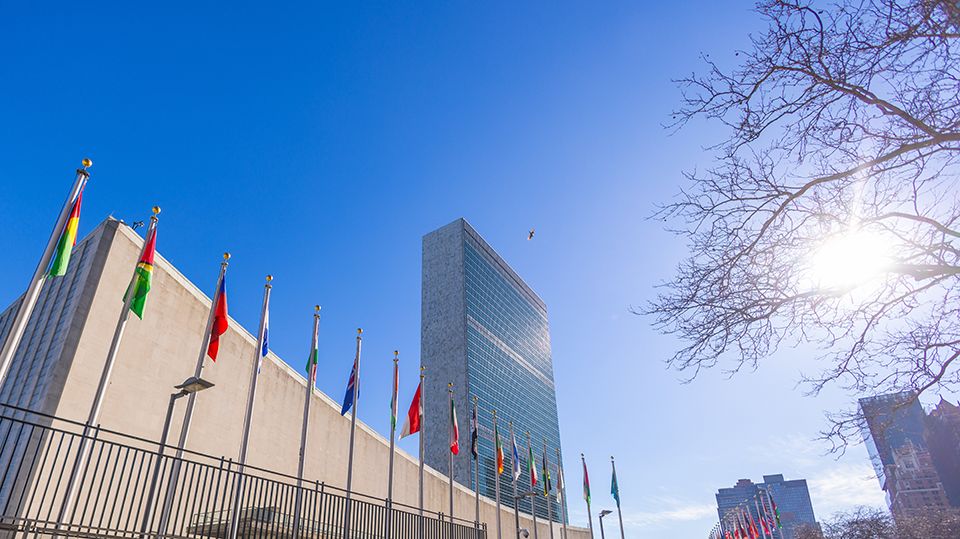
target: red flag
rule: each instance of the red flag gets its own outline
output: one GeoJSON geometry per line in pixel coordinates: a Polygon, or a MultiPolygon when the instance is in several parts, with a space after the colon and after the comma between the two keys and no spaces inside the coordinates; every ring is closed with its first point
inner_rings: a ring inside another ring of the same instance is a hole
{"type": "Polygon", "coordinates": [[[451,418],[450,447],[450,451],[456,456],[459,452],[459,431],[457,417],[453,398],[451,394],[450,402],[451,418]]]}
{"type": "Polygon", "coordinates": [[[423,414],[421,399],[421,382],[416,391],[410,406],[400,434],[401,439],[412,434],[419,432],[421,427],[421,422],[423,414]]]}
{"type": "Polygon", "coordinates": [[[211,359],[215,362],[217,358],[219,347],[219,338],[227,330],[228,326],[227,300],[225,286],[225,274],[221,280],[219,289],[215,298],[214,317],[211,326],[211,330],[207,353],[211,359]]]}

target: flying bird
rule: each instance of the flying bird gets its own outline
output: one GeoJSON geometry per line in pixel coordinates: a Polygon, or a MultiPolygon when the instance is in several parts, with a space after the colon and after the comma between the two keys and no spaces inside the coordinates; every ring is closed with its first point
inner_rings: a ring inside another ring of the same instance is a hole
{"type": "Polygon", "coordinates": [[[533,239],[533,238],[535,234],[535,229],[531,229],[528,233],[528,241],[533,239]]]}

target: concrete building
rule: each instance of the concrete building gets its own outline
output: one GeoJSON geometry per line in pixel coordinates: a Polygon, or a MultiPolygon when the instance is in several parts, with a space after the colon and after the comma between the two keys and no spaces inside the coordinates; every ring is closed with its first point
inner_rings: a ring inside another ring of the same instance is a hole
{"type": "MultiPolygon", "coordinates": [[[[499,428],[507,455],[507,471],[499,477],[502,500],[508,500],[513,495],[513,483],[509,472],[510,456],[509,421],[513,423],[521,458],[520,493],[529,490],[530,480],[527,471],[527,432],[539,471],[545,443],[554,479],[560,439],[548,320],[545,303],[464,219],[457,220],[423,237],[422,311],[422,360],[427,372],[426,437],[426,463],[443,471],[448,465],[449,402],[446,385],[452,382],[461,425],[465,425],[472,410],[472,397],[478,397],[481,454],[479,487],[481,494],[493,498],[497,476],[495,469],[492,410],[497,410],[499,428]]],[[[454,478],[461,485],[473,488],[469,457],[454,460],[454,478]]],[[[547,518],[547,499],[542,495],[535,498],[538,518],[547,518]]],[[[555,522],[561,519],[560,508],[551,495],[551,511],[555,522]]],[[[524,511],[530,511],[529,497],[520,504],[524,511]]]]}
{"type": "MultiPolygon", "coordinates": [[[[740,508],[749,512],[760,526],[760,513],[764,511],[763,504],[768,492],[780,513],[784,539],[792,539],[799,528],[806,527],[818,528],[806,480],[785,480],[782,474],[763,476],[763,483],[754,483],[749,479],[740,479],[732,488],[720,488],[716,495],[718,515],[723,523],[740,508]]],[[[772,510],[768,504],[766,510],[768,517],[771,516],[772,510]]]]}
{"type": "Polygon", "coordinates": [[[942,398],[937,406],[928,414],[927,421],[928,428],[926,437],[933,462],[940,476],[941,481],[951,507],[960,508],[960,407],[942,398]]]}
{"type": "Polygon", "coordinates": [[[925,413],[914,392],[902,392],[860,399],[859,403],[864,420],[864,437],[866,446],[880,484],[886,495],[888,506],[894,516],[919,514],[931,509],[943,509],[949,506],[947,494],[933,460],[927,440],[927,429],[925,413]]]}
{"type": "MultiPolygon", "coordinates": [[[[143,241],[129,226],[112,219],[102,223],[76,246],[67,276],[46,282],[0,396],[3,401],[75,421],[85,421],[122,304],[122,298],[143,241]]],[[[101,427],[151,440],[158,440],[171,389],[193,373],[211,300],[159,254],[155,262],[153,282],[144,319],[130,317],[99,420],[101,427]]],[[[187,448],[208,455],[237,459],[248,385],[254,364],[255,338],[231,318],[229,330],[221,338],[218,362],[206,366],[203,376],[217,386],[199,395],[187,448]]],[[[303,375],[271,352],[263,363],[252,424],[248,465],[295,475],[298,460],[301,417],[297,410],[302,410],[306,381],[303,375]]],[[[340,404],[314,389],[304,478],[337,486],[345,485],[350,418],[339,415],[340,404]]],[[[360,422],[357,429],[354,491],[385,498],[389,442],[386,438],[360,422]]],[[[418,495],[418,460],[399,450],[396,464],[394,500],[416,507],[418,495]]],[[[425,504],[428,511],[447,511],[448,493],[445,475],[429,468],[425,480],[425,504]]],[[[457,485],[455,499],[456,514],[473,518],[474,492],[457,485]]],[[[481,521],[487,523],[490,536],[495,538],[495,504],[485,497],[481,501],[481,521]]],[[[0,315],[0,338],[6,337],[16,303],[0,315]]],[[[183,401],[176,407],[170,439],[177,440],[184,410],[183,401]]],[[[506,506],[501,509],[504,535],[510,537],[513,530],[513,514],[506,506]]],[[[203,288],[212,289],[219,257],[214,256],[203,288]]],[[[570,528],[570,538],[588,537],[584,529],[570,528]]],[[[541,524],[539,537],[550,536],[547,527],[541,524]]],[[[532,521],[524,516],[521,525],[530,529],[532,521]]]]}

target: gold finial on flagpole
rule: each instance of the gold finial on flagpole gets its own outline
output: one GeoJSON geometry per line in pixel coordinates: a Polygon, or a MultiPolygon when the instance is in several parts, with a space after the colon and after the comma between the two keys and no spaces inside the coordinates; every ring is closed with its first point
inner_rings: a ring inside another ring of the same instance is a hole
{"type": "Polygon", "coordinates": [[[321,306],[319,305],[315,305],[315,314],[319,314],[320,310],[321,310],[321,306]]]}
{"type": "Polygon", "coordinates": [[[394,350],[394,354],[395,354],[394,360],[397,361],[399,358],[399,352],[398,350],[394,350]]]}
{"type": "Polygon", "coordinates": [[[361,334],[362,336],[363,331],[362,327],[357,329],[358,339],[361,334]]]}
{"type": "Polygon", "coordinates": [[[161,208],[158,206],[153,206],[152,209],[152,211],[155,217],[161,213],[161,208]]]}
{"type": "Polygon", "coordinates": [[[92,162],[93,161],[88,158],[83,158],[82,161],[82,166],[84,170],[89,167],[92,166],[92,162]]]}
{"type": "Polygon", "coordinates": [[[223,254],[223,258],[224,262],[228,262],[231,257],[230,253],[228,252],[224,252],[223,254]]]}

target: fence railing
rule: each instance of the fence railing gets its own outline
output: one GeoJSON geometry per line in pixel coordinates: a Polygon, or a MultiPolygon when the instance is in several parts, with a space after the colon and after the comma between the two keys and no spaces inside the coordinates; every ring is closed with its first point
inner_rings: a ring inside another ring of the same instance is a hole
{"type": "Polygon", "coordinates": [[[104,429],[88,429],[86,436],[82,424],[13,406],[0,404],[0,530],[33,537],[230,538],[233,526],[239,538],[363,539],[384,538],[409,539],[486,539],[486,526],[432,512],[419,513],[418,508],[340,489],[318,481],[298,481],[296,477],[246,465],[242,471],[232,460],[185,450],[178,460],[170,449],[163,453],[156,442],[104,429]],[[71,499],[67,500],[68,480],[77,464],[81,449],[87,453],[77,471],[78,482],[71,499]]]}

